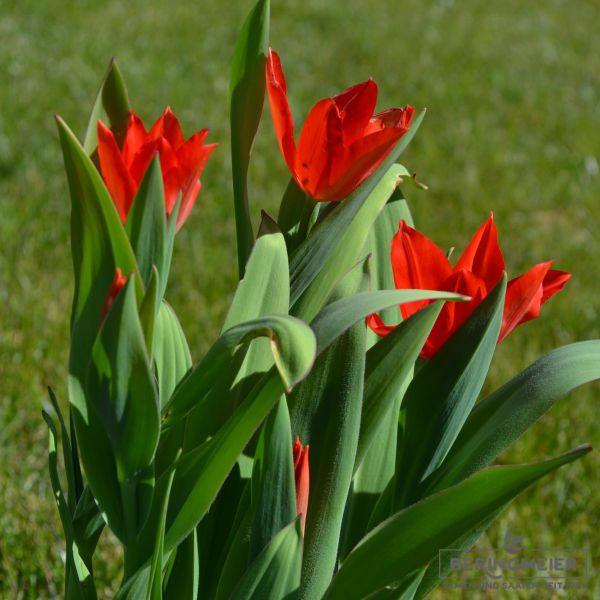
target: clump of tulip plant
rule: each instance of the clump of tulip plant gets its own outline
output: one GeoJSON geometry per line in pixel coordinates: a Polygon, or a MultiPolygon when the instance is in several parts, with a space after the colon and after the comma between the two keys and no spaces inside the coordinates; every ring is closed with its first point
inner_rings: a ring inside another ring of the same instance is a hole
{"type": "Polygon", "coordinates": [[[294,130],[280,58],[269,46],[269,1],[259,0],[244,24],[233,55],[230,90],[232,174],[240,279],[219,337],[200,360],[192,359],[182,325],[166,298],[173,245],[193,206],[201,211],[200,175],[214,148],[204,129],[186,139],[170,108],[148,130],[131,108],[121,72],[113,61],[101,88],[82,143],[59,117],[58,128],[70,190],[74,278],[68,387],[68,419],[51,392],[57,420],[45,413],[50,432],[50,476],[66,539],[66,599],[96,599],[93,559],[102,530],[109,527],[123,548],[123,575],[117,599],[299,599],[423,598],[446,575],[438,553],[448,547],[464,553],[518,493],[554,470],[587,454],[589,445],[533,464],[493,467],[494,460],[570,389],[600,376],[600,341],[567,345],[543,357],[495,391],[479,399],[496,345],[518,325],[539,316],[541,305],[562,288],[571,276],[543,262],[509,281],[493,218],[489,216],[456,262],[415,228],[403,192],[407,185],[421,185],[397,159],[418,130],[425,113],[408,105],[374,114],[378,88],[372,79],[315,103],[298,135],[294,130]],[[266,94],[278,143],[291,175],[276,216],[264,215],[257,233],[252,229],[247,170],[266,94]],[[64,476],[59,474],[59,443],[63,454],[64,476]]]}

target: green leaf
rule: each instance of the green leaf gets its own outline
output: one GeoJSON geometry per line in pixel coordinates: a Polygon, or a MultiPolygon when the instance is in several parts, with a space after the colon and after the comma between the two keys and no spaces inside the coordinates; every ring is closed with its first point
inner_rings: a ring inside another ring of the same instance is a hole
{"type": "Polygon", "coordinates": [[[372,292],[361,292],[332,302],[322,309],[310,324],[317,338],[317,353],[322,352],[336,339],[354,324],[373,313],[386,308],[404,303],[428,299],[456,300],[461,301],[467,297],[455,293],[426,290],[380,290],[372,292]]]}
{"type": "MultiPolygon", "coordinates": [[[[249,320],[272,314],[284,314],[288,312],[289,304],[289,269],[285,243],[281,233],[265,234],[257,239],[247,264],[244,278],[240,281],[223,326],[223,331],[249,320]]],[[[242,363],[231,385],[236,386],[235,397],[231,403],[233,409],[248,391],[245,379],[251,384],[256,374],[268,371],[273,364],[273,356],[270,346],[270,340],[261,337],[252,341],[247,349],[242,363]]]]}
{"type": "Polygon", "coordinates": [[[192,366],[192,361],[188,345],[183,331],[175,313],[169,304],[163,301],[160,305],[155,323],[154,336],[154,360],[157,376],[159,391],[161,410],[164,408],[176,387],[192,366]]]}
{"type": "MultiPolygon", "coordinates": [[[[84,384],[93,344],[99,328],[100,313],[114,276],[116,267],[120,267],[124,273],[137,273],[137,264],[113,203],[96,169],[70,130],[61,119],[57,119],[58,128],[71,195],[71,241],[75,280],[75,288],[71,321],[71,346],[69,362],[69,399],[71,407],[71,415],[77,435],[81,460],[89,480],[95,480],[92,488],[96,497],[100,494],[103,499],[101,503],[107,519],[114,531],[123,533],[123,523],[114,460],[109,457],[99,463],[97,455],[108,457],[111,453],[108,439],[102,429],[96,426],[97,418],[84,394],[84,384]]],[[[142,294],[141,283],[136,279],[140,298],[142,294]]]]}
{"type": "Polygon", "coordinates": [[[257,337],[262,336],[269,338],[271,353],[285,389],[290,390],[308,374],[313,363],[316,349],[316,341],[312,330],[300,320],[286,315],[270,315],[248,321],[235,326],[223,333],[204,358],[188,376],[176,390],[166,408],[166,419],[164,427],[171,426],[183,417],[203,399],[210,390],[228,371],[234,352],[240,345],[248,342],[257,337]]]}
{"type": "Polygon", "coordinates": [[[162,574],[164,547],[164,538],[166,518],[170,493],[177,463],[177,458],[173,464],[167,476],[166,490],[162,499],[162,503],[158,525],[156,532],[156,538],[154,544],[154,549],[151,562],[150,575],[148,583],[148,588],[146,596],[146,600],[162,600],[162,574]]]}
{"type": "Polygon", "coordinates": [[[294,469],[292,450],[292,438],[289,414],[285,398],[281,398],[264,424],[255,454],[252,478],[252,502],[253,512],[250,548],[250,559],[256,558],[278,532],[296,517],[296,503],[294,469]]]}
{"type": "Polygon", "coordinates": [[[452,542],[479,526],[484,521],[504,507],[519,493],[548,473],[587,454],[592,448],[584,446],[556,458],[537,464],[491,468],[479,473],[457,485],[416,503],[389,518],[366,536],[349,555],[342,565],[325,596],[326,600],[358,600],[400,580],[417,569],[424,566],[437,555],[440,549],[448,548],[452,542]]]}
{"type": "MultiPolygon", "coordinates": [[[[391,242],[398,229],[400,221],[403,220],[412,226],[414,225],[410,211],[400,189],[396,188],[387,203],[377,217],[368,235],[365,245],[364,255],[371,254],[371,290],[393,289],[395,285],[392,269],[391,256],[391,242]]],[[[401,315],[398,306],[381,312],[381,316],[386,324],[398,324],[401,320],[401,315]]],[[[368,331],[368,346],[372,345],[377,341],[378,337],[374,332],[368,331]]]]}
{"type": "MultiPolygon", "coordinates": [[[[310,481],[309,503],[307,511],[302,578],[299,597],[303,599],[320,598],[330,582],[335,568],[345,507],[352,479],[359,432],[363,392],[366,340],[366,328],[364,322],[359,321],[339,337],[318,359],[310,375],[289,399],[293,435],[299,435],[301,443],[310,445],[309,459],[310,481]]],[[[354,293],[368,282],[363,268],[352,270],[336,288],[335,295],[346,296],[345,300],[355,300],[354,293]]]]}
{"type": "Polygon", "coordinates": [[[370,177],[352,194],[338,205],[330,215],[314,228],[313,232],[298,248],[290,261],[291,302],[294,307],[293,313],[307,320],[311,320],[326,300],[337,281],[358,259],[369,230],[384,205],[407,171],[403,166],[393,164],[414,135],[424,116],[424,110],[413,120],[410,131],[403,137],[374,174],[370,177]],[[311,285],[311,292],[306,291],[311,285]]]}
{"type": "Polygon", "coordinates": [[[159,308],[159,277],[157,269],[153,265],[152,273],[147,285],[142,301],[140,305],[139,316],[143,331],[147,352],[151,359],[153,355],[154,335],[154,331],[156,319],[159,308]]]}
{"type": "Polygon", "coordinates": [[[382,426],[390,417],[397,430],[398,415],[389,415],[395,400],[402,397],[402,389],[408,376],[411,374],[413,366],[443,306],[442,302],[437,302],[414,314],[371,348],[367,354],[365,381],[365,389],[361,422],[361,432],[357,454],[356,469],[360,465],[374,439],[379,435],[382,426]]]}
{"type": "Polygon", "coordinates": [[[419,498],[422,493],[422,481],[442,463],[471,411],[485,380],[497,342],[502,319],[506,286],[506,274],[502,280],[436,354],[416,374],[406,392],[401,409],[405,432],[402,441],[403,449],[396,472],[402,474],[397,479],[394,507],[399,508],[419,498]]]}
{"type": "Polygon", "coordinates": [[[290,255],[306,238],[308,234],[310,221],[314,211],[318,204],[315,200],[307,196],[292,176],[281,201],[277,222],[285,235],[287,248],[290,255]]]}
{"type": "Polygon", "coordinates": [[[52,488],[65,536],[66,546],[66,583],[65,598],[96,600],[97,596],[91,571],[91,560],[88,565],[82,558],[79,553],[72,522],[72,516],[61,486],[58,471],[57,444],[58,436],[55,424],[48,413],[41,411],[49,430],[49,469],[52,488]]]}
{"type": "Polygon", "coordinates": [[[274,367],[255,387],[251,394],[235,412],[220,430],[211,439],[196,450],[182,457],[173,483],[172,498],[167,521],[167,532],[165,540],[165,551],[170,550],[183,540],[198,523],[207,511],[226,478],[250,439],[277,401],[283,392],[283,385],[277,372],[274,367]]]}
{"type": "Polygon", "coordinates": [[[163,179],[158,154],[156,154],[148,167],[140,184],[127,219],[126,227],[144,285],[148,285],[154,267],[158,269],[160,277],[160,285],[159,298],[162,299],[168,279],[174,239],[174,227],[172,219],[170,229],[167,223],[163,179]]]}
{"type": "Polygon", "coordinates": [[[413,365],[443,305],[437,302],[416,313],[402,323],[391,333],[382,339],[367,352],[364,391],[360,433],[355,464],[355,476],[353,484],[353,494],[349,504],[343,552],[344,556],[366,532],[370,516],[380,495],[394,476],[397,442],[398,420],[401,402],[412,375],[413,365]]]}
{"type": "Polygon", "coordinates": [[[97,121],[101,120],[112,129],[118,144],[121,146],[124,139],[127,128],[130,111],[130,106],[126,86],[114,57],[110,62],[108,70],[98,94],[88,123],[84,144],[85,153],[92,156],[97,146],[97,121]]]}
{"type": "Polygon", "coordinates": [[[232,592],[238,582],[247,569],[249,560],[250,535],[252,524],[253,513],[251,509],[250,486],[249,481],[242,494],[231,530],[230,538],[227,544],[228,551],[221,570],[215,600],[229,600],[232,592]]]}
{"type": "MultiPolygon", "coordinates": [[[[135,278],[131,277],[114,302],[94,345],[86,383],[86,396],[100,420],[94,424],[106,432],[115,461],[128,540],[135,536],[142,527],[150,509],[153,489],[153,461],[160,429],[160,419],[158,399],[142,329],[138,315],[135,296],[135,278]]],[[[103,490],[98,493],[102,486],[88,473],[91,487],[102,508],[104,498],[103,490]]],[[[105,458],[98,454],[93,461],[100,462],[105,458]]]]}
{"type": "Polygon", "coordinates": [[[265,549],[251,565],[231,596],[231,600],[248,600],[252,599],[277,600],[288,597],[298,586],[300,578],[300,570],[302,562],[302,540],[300,529],[299,518],[295,520],[279,532],[265,549]]]}
{"type": "Polygon", "coordinates": [[[174,552],[174,558],[165,590],[164,597],[167,599],[173,598],[179,600],[195,600],[198,598],[199,580],[199,563],[198,542],[196,530],[195,530],[180,544],[179,544],[174,552]]]}
{"type": "Polygon", "coordinates": [[[265,83],[265,69],[269,40],[269,0],[259,0],[246,19],[237,40],[232,60],[230,75],[230,119],[233,187],[238,253],[239,276],[243,276],[246,262],[252,248],[253,236],[248,200],[247,175],[252,145],[260,121],[264,99],[265,83]]]}
{"type": "Polygon", "coordinates": [[[431,475],[428,485],[429,492],[454,484],[491,463],[494,459],[524,433],[528,428],[558,400],[580,385],[600,378],[600,342],[595,340],[576,343],[554,350],[536,361],[525,370],[475,406],[455,443],[444,462],[436,472],[431,475]]]}

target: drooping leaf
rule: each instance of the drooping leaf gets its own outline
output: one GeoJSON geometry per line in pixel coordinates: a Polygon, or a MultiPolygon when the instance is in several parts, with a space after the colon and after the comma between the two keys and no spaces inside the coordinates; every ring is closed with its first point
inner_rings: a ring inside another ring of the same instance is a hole
{"type": "Polygon", "coordinates": [[[495,467],[479,473],[455,486],[420,501],[397,513],[369,533],[346,558],[324,597],[328,600],[359,600],[401,579],[431,561],[441,549],[450,547],[451,543],[477,527],[507,505],[517,494],[548,473],[583,456],[592,449],[588,446],[584,446],[556,458],[537,464],[517,466],[495,467]]]}
{"type": "Polygon", "coordinates": [[[305,377],[313,364],[316,348],[316,341],[312,330],[300,320],[286,315],[270,315],[248,321],[235,326],[223,333],[204,358],[188,376],[176,390],[166,408],[167,419],[164,426],[171,426],[184,416],[199,403],[216,382],[228,371],[234,352],[239,346],[260,336],[269,338],[272,355],[285,389],[289,390],[305,377]]]}

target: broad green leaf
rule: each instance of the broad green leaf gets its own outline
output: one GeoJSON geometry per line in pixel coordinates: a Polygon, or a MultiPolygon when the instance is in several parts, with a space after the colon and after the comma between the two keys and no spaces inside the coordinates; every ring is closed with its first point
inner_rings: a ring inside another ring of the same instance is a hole
{"type": "Polygon", "coordinates": [[[294,469],[292,450],[292,437],[289,414],[285,398],[281,398],[263,426],[254,458],[254,468],[252,476],[252,505],[253,509],[252,530],[250,544],[250,556],[253,560],[269,543],[276,534],[296,517],[296,503],[294,469]]]}
{"type": "Polygon", "coordinates": [[[160,306],[159,302],[159,277],[157,269],[153,265],[150,280],[148,281],[144,296],[140,305],[139,316],[144,336],[147,351],[151,361],[153,356],[154,334],[154,329],[158,311],[160,306]]]}
{"type": "Polygon", "coordinates": [[[352,194],[338,205],[334,211],[315,228],[312,233],[298,248],[291,259],[290,266],[291,302],[295,306],[294,313],[310,321],[325,302],[336,282],[357,260],[370,229],[378,214],[400,181],[401,177],[407,173],[404,167],[393,164],[415,134],[424,116],[423,110],[413,121],[409,132],[403,137],[374,174],[370,177],[352,194]],[[310,285],[312,289],[310,293],[304,294],[310,285]]]}
{"type": "Polygon", "coordinates": [[[168,279],[174,239],[174,229],[169,233],[166,214],[163,179],[158,154],[156,154],[148,167],[140,184],[128,215],[126,227],[144,285],[148,285],[153,268],[157,268],[160,278],[160,285],[159,298],[162,299],[168,279]]]}
{"type": "Polygon", "coordinates": [[[289,305],[289,270],[285,242],[281,233],[262,235],[256,241],[247,263],[244,277],[240,280],[223,326],[223,331],[251,319],[269,314],[287,312],[289,305]]]}
{"type": "Polygon", "coordinates": [[[130,106],[127,92],[123,78],[114,57],[110,62],[108,70],[100,89],[90,116],[85,137],[84,146],[85,153],[92,156],[97,146],[97,123],[100,119],[113,130],[117,142],[120,146],[124,139],[127,128],[130,111],[130,106]]]}
{"type": "Polygon", "coordinates": [[[188,345],[183,331],[175,313],[169,304],[163,301],[160,305],[155,322],[154,333],[154,362],[157,376],[160,400],[161,410],[164,408],[176,387],[192,366],[192,361],[188,345]]]}
{"type": "MultiPolygon", "coordinates": [[[[360,426],[365,362],[366,328],[364,322],[359,321],[344,333],[320,355],[307,379],[301,383],[289,400],[293,436],[299,435],[301,443],[310,445],[309,460],[310,481],[309,502],[307,511],[302,576],[299,599],[319,598],[327,587],[335,570],[345,507],[352,479],[360,426]]],[[[335,296],[345,296],[344,300],[354,300],[353,294],[369,282],[364,267],[350,271],[335,290],[335,296]]]]}
{"type": "Polygon", "coordinates": [[[188,376],[177,389],[165,409],[166,415],[165,427],[171,426],[183,417],[202,400],[215,384],[228,372],[234,352],[241,345],[261,336],[270,338],[270,349],[285,390],[289,390],[306,376],[313,364],[316,348],[316,341],[312,330],[300,320],[286,315],[270,315],[248,321],[235,326],[223,333],[204,358],[188,376]]]}
{"type": "Polygon", "coordinates": [[[537,464],[491,468],[477,474],[455,486],[420,501],[392,516],[367,535],[348,556],[341,566],[325,596],[326,600],[358,600],[398,581],[435,558],[439,551],[477,527],[507,505],[517,494],[548,473],[587,454],[592,448],[584,446],[556,458],[537,464]]]}
{"type": "Polygon", "coordinates": [[[415,361],[441,309],[441,303],[435,303],[418,312],[402,323],[391,333],[382,339],[367,352],[361,426],[356,458],[352,497],[349,503],[343,552],[344,556],[366,532],[370,516],[380,495],[389,483],[394,474],[396,455],[396,439],[398,428],[398,417],[403,396],[410,379],[415,361]]]}
{"type": "MultiPolygon", "coordinates": [[[[93,344],[99,328],[100,313],[114,276],[116,267],[120,267],[124,273],[137,273],[137,265],[127,237],[113,203],[95,167],[65,123],[58,118],[58,128],[71,195],[71,241],[75,280],[75,289],[71,319],[71,346],[69,364],[69,398],[72,417],[78,440],[81,460],[89,480],[94,480],[92,487],[96,498],[99,493],[103,497],[102,508],[113,531],[123,533],[123,516],[121,510],[114,460],[107,458],[103,461],[97,461],[97,455],[107,456],[111,453],[108,439],[101,428],[96,427],[97,419],[84,394],[84,383],[93,344]]],[[[136,277],[139,286],[138,293],[141,298],[141,284],[136,277]]]]}
{"type": "MultiPolygon", "coordinates": [[[[153,493],[153,460],[158,441],[160,426],[159,404],[144,338],[137,310],[135,294],[135,278],[131,277],[114,302],[94,345],[86,383],[86,396],[100,420],[94,424],[106,432],[115,461],[126,528],[126,539],[132,539],[140,530],[149,512],[153,493]]],[[[104,494],[98,495],[97,491],[101,486],[88,474],[92,490],[101,507],[104,494]]],[[[101,462],[106,458],[99,454],[95,458],[95,462],[101,462]]]]}
{"type": "Polygon", "coordinates": [[[248,199],[247,176],[252,146],[260,120],[264,101],[266,57],[269,43],[269,0],[258,0],[242,27],[237,40],[232,60],[230,75],[230,118],[233,188],[237,238],[239,275],[243,276],[246,263],[253,245],[253,236],[248,199]]]}
{"type": "MultiPolygon", "coordinates": [[[[240,281],[229,310],[223,327],[223,331],[249,320],[272,314],[286,314],[289,308],[289,269],[285,243],[281,233],[261,235],[255,243],[247,263],[244,278],[240,281]]],[[[269,339],[258,337],[244,351],[245,355],[232,385],[237,385],[236,398],[232,402],[233,409],[249,389],[241,382],[247,377],[250,384],[254,375],[268,371],[274,363],[269,339]]]]}
{"type": "Polygon", "coordinates": [[[264,550],[251,565],[231,596],[231,600],[248,600],[252,599],[279,600],[287,597],[297,589],[300,581],[300,570],[302,562],[302,539],[300,528],[299,517],[278,533],[264,550]]]}
{"type": "Polygon", "coordinates": [[[455,483],[488,465],[517,439],[543,414],[558,400],[580,385],[600,378],[600,341],[586,341],[573,344],[554,350],[536,361],[525,370],[475,406],[454,445],[440,468],[432,474],[428,484],[428,490],[434,491],[455,483]]]}
{"type": "Polygon", "coordinates": [[[170,550],[183,540],[198,523],[207,511],[226,478],[249,441],[284,391],[281,379],[276,369],[272,368],[255,387],[253,391],[219,431],[205,444],[187,455],[182,456],[173,484],[165,542],[165,550],[170,550]]]}
{"type": "Polygon", "coordinates": [[[365,389],[361,422],[361,432],[357,454],[356,469],[360,465],[375,437],[380,434],[381,428],[390,417],[397,430],[398,414],[390,415],[395,399],[402,397],[402,389],[408,376],[411,374],[413,366],[443,306],[441,302],[437,302],[413,314],[409,319],[402,323],[392,332],[372,347],[367,354],[365,378],[365,389]]]}
{"type": "Polygon", "coordinates": [[[400,461],[395,472],[402,475],[397,477],[394,504],[396,509],[418,499],[422,493],[422,481],[442,463],[471,411],[485,380],[497,342],[503,314],[506,279],[506,274],[501,281],[437,353],[416,374],[406,392],[401,409],[404,428],[400,461]]]}

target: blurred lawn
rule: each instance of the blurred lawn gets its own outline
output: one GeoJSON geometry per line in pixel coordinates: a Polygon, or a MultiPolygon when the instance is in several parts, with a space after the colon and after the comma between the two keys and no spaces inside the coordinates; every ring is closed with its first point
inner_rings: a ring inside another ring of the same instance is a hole
{"type": "MultiPolygon", "coordinates": [[[[293,110],[299,121],[313,103],[371,75],[380,84],[380,108],[407,103],[430,108],[427,119],[403,160],[432,189],[427,193],[407,189],[418,227],[443,246],[462,249],[477,226],[493,209],[512,276],[547,258],[575,274],[564,293],[544,307],[543,318],[516,331],[498,350],[490,385],[496,386],[553,347],[576,340],[600,337],[600,236],[600,67],[599,4],[594,0],[523,2],[383,0],[273,1],[272,44],[282,54],[293,110]]],[[[56,111],[81,135],[98,86],[111,55],[118,57],[136,110],[149,123],[170,103],[188,134],[207,125],[220,146],[204,171],[202,197],[178,239],[169,297],[181,317],[197,359],[217,333],[237,277],[229,179],[227,95],[229,58],[236,34],[251,1],[178,1],[3,0],[0,15],[0,200],[0,302],[0,598],[55,598],[62,592],[62,536],[46,473],[47,435],[40,415],[48,383],[65,399],[69,309],[72,290],[69,250],[69,201],[53,117],[56,111]]],[[[597,452],[524,493],[481,543],[495,546],[508,528],[530,546],[589,547],[593,558],[600,554],[600,458],[597,452]]],[[[594,384],[567,397],[501,459],[520,462],[542,459],[587,441],[600,447],[600,430],[597,424],[599,386],[594,384]]],[[[269,119],[265,120],[256,144],[251,174],[252,208],[274,210],[288,177],[278,152],[269,119]]],[[[110,564],[98,568],[107,583],[113,574],[110,564]]],[[[592,598],[593,577],[586,592],[568,597],[592,598]]],[[[103,540],[104,554],[111,555],[111,539],[103,540]]]]}

